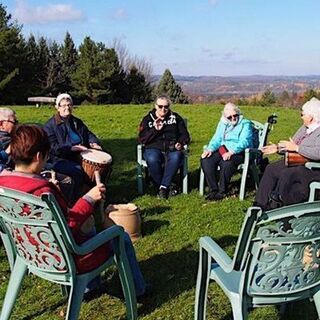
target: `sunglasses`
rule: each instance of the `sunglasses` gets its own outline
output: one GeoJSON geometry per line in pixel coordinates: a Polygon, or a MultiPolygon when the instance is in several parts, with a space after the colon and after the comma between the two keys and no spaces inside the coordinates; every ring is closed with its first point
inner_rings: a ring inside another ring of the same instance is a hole
{"type": "Polygon", "coordinates": [[[158,105],[157,103],[157,105],[160,109],[164,108],[165,109],[169,109],[170,105],[158,105]]]}
{"type": "Polygon", "coordinates": [[[16,119],[15,121],[11,120],[2,120],[10,123],[11,123],[15,125],[19,123],[18,122],[16,119]]]}
{"type": "Polygon", "coordinates": [[[300,115],[301,117],[305,116],[305,115],[302,111],[300,115]]]}
{"type": "Polygon", "coordinates": [[[227,118],[230,122],[232,119],[235,120],[240,116],[237,114],[233,115],[231,115],[225,118],[227,118]]]}

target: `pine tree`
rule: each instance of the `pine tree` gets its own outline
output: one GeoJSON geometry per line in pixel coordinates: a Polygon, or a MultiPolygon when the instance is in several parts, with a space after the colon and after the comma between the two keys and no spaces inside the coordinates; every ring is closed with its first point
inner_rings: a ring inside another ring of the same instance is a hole
{"type": "Polygon", "coordinates": [[[276,98],[273,92],[269,89],[267,89],[263,94],[259,103],[262,106],[268,106],[274,104],[276,102],[276,98]]]}
{"type": "Polygon", "coordinates": [[[49,66],[49,50],[48,46],[47,41],[44,37],[40,37],[39,41],[38,42],[38,50],[37,63],[37,67],[35,71],[35,74],[40,87],[41,93],[42,94],[46,94],[47,90],[48,64],[49,66]]]}
{"type": "Polygon", "coordinates": [[[166,69],[157,86],[155,91],[156,95],[165,95],[169,96],[172,102],[175,103],[184,103],[184,104],[188,103],[188,99],[186,95],[183,93],[182,89],[176,82],[169,69],[166,69]]]}
{"type": "Polygon", "coordinates": [[[78,53],[75,47],[75,45],[73,41],[69,32],[67,32],[65,37],[64,42],[60,49],[62,68],[61,72],[64,79],[64,88],[61,90],[64,92],[70,92],[73,90],[72,83],[72,76],[76,69],[76,65],[78,60],[78,53]]]}

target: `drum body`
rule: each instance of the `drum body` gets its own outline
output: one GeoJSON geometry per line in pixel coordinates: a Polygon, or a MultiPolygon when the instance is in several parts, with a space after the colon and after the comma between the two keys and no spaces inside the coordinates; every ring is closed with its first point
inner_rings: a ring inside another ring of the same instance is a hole
{"type": "Polygon", "coordinates": [[[112,159],[111,155],[105,152],[93,149],[89,149],[81,152],[81,163],[83,170],[85,174],[85,180],[87,184],[91,185],[95,185],[95,176],[93,172],[98,171],[101,177],[101,181],[104,183],[107,182],[111,172],[112,159]]]}
{"type": "Polygon", "coordinates": [[[311,161],[307,158],[306,158],[300,154],[296,152],[288,152],[288,150],[285,154],[285,165],[289,167],[294,166],[304,165],[306,162],[311,161]]]}

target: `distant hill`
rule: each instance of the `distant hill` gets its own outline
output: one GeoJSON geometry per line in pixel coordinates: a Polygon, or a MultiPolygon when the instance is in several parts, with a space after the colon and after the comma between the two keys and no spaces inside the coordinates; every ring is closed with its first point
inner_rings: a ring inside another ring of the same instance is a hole
{"type": "MultiPolygon", "coordinates": [[[[199,95],[208,96],[241,96],[245,97],[261,93],[268,89],[272,90],[275,94],[279,94],[284,91],[293,92],[297,93],[306,91],[310,89],[320,89],[320,75],[296,76],[267,76],[261,75],[239,76],[224,77],[222,76],[183,76],[175,75],[174,78],[181,86],[184,92],[188,95],[195,96],[199,95]]],[[[159,80],[160,76],[154,76],[154,83],[159,80]]]]}

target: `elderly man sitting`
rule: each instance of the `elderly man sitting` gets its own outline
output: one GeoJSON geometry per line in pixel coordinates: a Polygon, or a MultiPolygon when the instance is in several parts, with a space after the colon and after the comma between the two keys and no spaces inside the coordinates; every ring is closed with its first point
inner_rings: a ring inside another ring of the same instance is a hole
{"type": "MultiPolygon", "coordinates": [[[[283,205],[287,205],[307,201],[309,192],[309,184],[314,181],[320,181],[320,170],[310,170],[303,165],[290,167],[286,166],[284,159],[268,164],[260,182],[254,204],[259,206],[266,210],[283,205]]],[[[320,100],[313,98],[302,106],[301,117],[303,124],[294,135],[292,139],[280,141],[278,145],[274,144],[264,147],[262,151],[265,154],[272,154],[281,151],[288,151],[295,152],[313,161],[320,161],[320,100]]]]}

